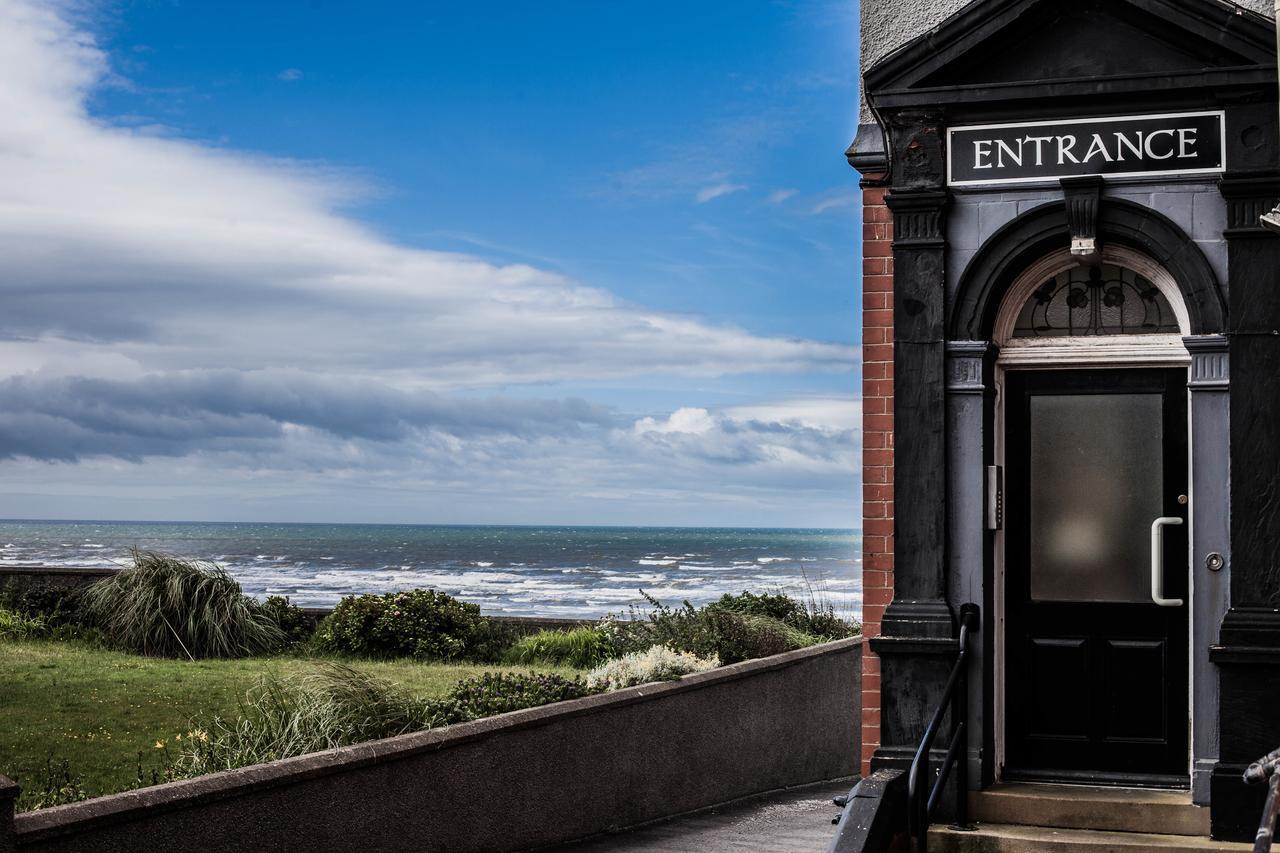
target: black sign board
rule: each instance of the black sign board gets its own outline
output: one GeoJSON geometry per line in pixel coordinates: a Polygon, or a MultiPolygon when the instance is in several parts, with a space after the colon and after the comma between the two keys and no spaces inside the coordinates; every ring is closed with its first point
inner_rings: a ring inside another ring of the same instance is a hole
{"type": "Polygon", "coordinates": [[[948,182],[951,187],[1050,181],[1065,177],[1100,175],[1119,177],[1207,174],[1223,172],[1225,143],[1223,111],[1115,117],[953,127],[948,130],[948,182]]]}

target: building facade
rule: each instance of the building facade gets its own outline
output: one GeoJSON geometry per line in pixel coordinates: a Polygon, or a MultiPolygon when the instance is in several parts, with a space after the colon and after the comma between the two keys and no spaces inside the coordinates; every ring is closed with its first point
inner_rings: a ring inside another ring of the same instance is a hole
{"type": "Polygon", "coordinates": [[[1263,798],[1239,780],[1245,765],[1280,744],[1280,238],[1257,223],[1280,197],[1275,29],[1268,0],[1237,4],[1215,0],[862,0],[863,102],[859,131],[847,154],[863,183],[864,622],[869,641],[863,685],[864,770],[907,766],[941,693],[954,653],[959,605],[978,604],[982,619],[969,678],[968,780],[973,788],[1015,779],[1184,788],[1211,812],[1215,837],[1252,837],[1263,798]]]}

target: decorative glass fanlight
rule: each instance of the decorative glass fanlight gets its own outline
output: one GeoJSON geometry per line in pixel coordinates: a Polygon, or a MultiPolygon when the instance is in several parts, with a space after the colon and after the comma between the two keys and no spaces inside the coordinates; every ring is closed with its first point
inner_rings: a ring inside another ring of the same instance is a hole
{"type": "Polygon", "coordinates": [[[1177,320],[1169,303],[1153,283],[1131,270],[1108,263],[1086,267],[1077,267],[1058,274],[1037,287],[1022,308],[1014,328],[1014,337],[1064,337],[1098,335],[1175,334],[1179,332],[1177,320]]]}

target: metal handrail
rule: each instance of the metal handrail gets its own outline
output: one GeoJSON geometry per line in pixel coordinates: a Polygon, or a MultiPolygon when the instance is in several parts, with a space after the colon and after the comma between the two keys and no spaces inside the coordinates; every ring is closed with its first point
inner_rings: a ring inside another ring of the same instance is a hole
{"type": "Polygon", "coordinates": [[[908,777],[908,829],[916,843],[916,853],[927,853],[927,836],[930,817],[949,777],[953,766],[960,766],[956,776],[956,827],[968,829],[967,778],[963,759],[967,727],[967,665],[971,632],[979,628],[979,608],[975,603],[961,605],[957,656],[944,689],[941,701],[926,729],[912,762],[908,777]],[[932,786],[925,793],[924,778],[929,768],[929,756],[949,706],[951,710],[952,730],[945,759],[932,786]]]}
{"type": "Polygon", "coordinates": [[[1266,799],[1260,824],[1254,842],[1253,853],[1269,853],[1275,836],[1277,816],[1280,811],[1280,747],[1249,766],[1246,770],[1243,777],[1246,784],[1255,784],[1269,781],[1269,791],[1266,799]]]}

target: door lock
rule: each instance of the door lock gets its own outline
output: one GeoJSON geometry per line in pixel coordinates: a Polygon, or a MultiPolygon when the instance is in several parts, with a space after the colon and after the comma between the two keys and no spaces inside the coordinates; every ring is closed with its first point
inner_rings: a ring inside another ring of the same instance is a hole
{"type": "Polygon", "coordinates": [[[1222,554],[1214,552],[1207,555],[1205,562],[1206,568],[1210,571],[1217,572],[1223,569],[1225,565],[1225,559],[1222,554]]]}

